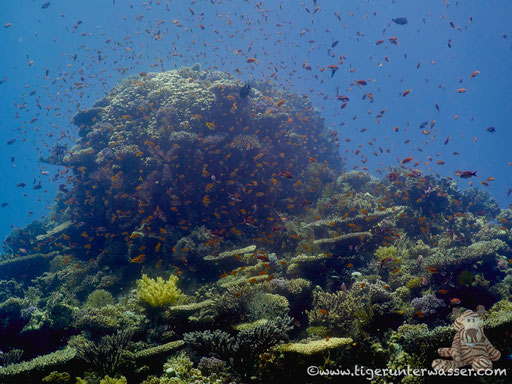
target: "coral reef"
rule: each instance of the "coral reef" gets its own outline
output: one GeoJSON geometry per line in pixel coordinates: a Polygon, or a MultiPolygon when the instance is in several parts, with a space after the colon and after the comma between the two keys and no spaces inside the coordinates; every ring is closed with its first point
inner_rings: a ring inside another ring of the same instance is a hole
{"type": "MultiPolygon", "coordinates": [[[[194,67],[159,73],[143,73],[126,78],[102,99],[72,118],[79,137],[73,147],[57,145],[41,161],[65,168],[66,179],[47,217],[12,231],[4,243],[6,253],[0,259],[0,382],[10,383],[31,382],[183,384],[196,383],[221,384],[255,382],[317,382],[305,374],[309,364],[328,369],[364,364],[382,368],[424,368],[437,357],[437,348],[449,345],[455,336],[450,313],[483,304],[490,310],[482,316],[487,337],[503,356],[512,354],[512,209],[501,209],[489,195],[474,187],[461,191],[453,179],[426,175],[402,165],[377,178],[364,171],[344,171],[338,155],[339,141],[307,98],[285,92],[266,82],[254,82],[247,97],[239,96],[243,83],[230,75],[194,67]]],[[[395,377],[374,378],[373,383],[394,383],[395,377]]],[[[503,358],[493,363],[497,367],[511,367],[503,358]]],[[[401,383],[420,382],[420,378],[406,377],[401,383]]]]}

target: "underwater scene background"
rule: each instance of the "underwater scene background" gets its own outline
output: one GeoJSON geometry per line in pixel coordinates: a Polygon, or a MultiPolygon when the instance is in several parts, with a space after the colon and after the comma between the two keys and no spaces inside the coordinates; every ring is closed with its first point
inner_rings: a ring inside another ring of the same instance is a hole
{"type": "Polygon", "coordinates": [[[0,257],[0,383],[139,384],[322,382],[373,383],[510,383],[512,379],[512,206],[510,106],[512,102],[509,2],[389,1],[303,1],[74,1],[52,0],[3,3],[0,31],[4,57],[0,65],[2,171],[0,235],[3,239],[0,257]],[[483,370],[480,376],[453,375],[455,369],[483,370]]]}

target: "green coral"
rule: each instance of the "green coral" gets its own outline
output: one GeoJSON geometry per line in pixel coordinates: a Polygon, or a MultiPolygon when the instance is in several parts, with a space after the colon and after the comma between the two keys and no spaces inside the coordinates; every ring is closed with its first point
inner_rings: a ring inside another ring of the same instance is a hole
{"type": "Polygon", "coordinates": [[[295,279],[290,279],[288,285],[288,289],[290,293],[296,295],[300,294],[305,291],[309,290],[311,286],[311,282],[310,281],[303,278],[297,278],[295,279]]]}
{"type": "Polygon", "coordinates": [[[176,341],[172,341],[168,343],[159,346],[146,349],[139,351],[134,354],[135,359],[140,360],[138,359],[143,359],[152,358],[168,353],[184,345],[186,343],[182,340],[178,340],[176,341]]]}
{"type": "Polygon", "coordinates": [[[119,378],[112,378],[108,376],[106,376],[102,379],[101,379],[99,384],[127,384],[127,379],[123,376],[122,376],[119,378]]]}
{"type": "Polygon", "coordinates": [[[495,328],[501,326],[505,324],[512,324],[512,302],[508,300],[502,300],[493,305],[493,306],[484,316],[485,326],[489,328],[495,328]]]}
{"type": "Polygon", "coordinates": [[[309,341],[302,343],[290,343],[279,345],[276,349],[282,352],[290,352],[299,354],[304,355],[311,355],[329,350],[338,348],[343,347],[349,347],[354,341],[350,338],[338,338],[335,337],[331,338],[325,338],[318,340],[309,341]]]}
{"type": "Polygon", "coordinates": [[[49,371],[49,369],[64,365],[70,361],[75,357],[76,351],[72,348],[66,348],[46,355],[39,356],[31,360],[22,362],[17,364],[13,364],[6,367],[0,367],[0,382],[4,383],[11,382],[23,382],[23,377],[27,377],[34,372],[40,372],[49,371]]]}
{"type": "Polygon", "coordinates": [[[89,294],[89,295],[85,304],[88,306],[95,308],[101,308],[108,305],[112,305],[114,304],[114,300],[111,293],[103,289],[98,289],[89,294]]]}
{"type": "Polygon", "coordinates": [[[71,378],[69,374],[70,373],[64,372],[52,371],[50,374],[42,379],[42,383],[53,384],[65,384],[69,382],[71,378]]]}
{"type": "Polygon", "coordinates": [[[118,329],[139,328],[148,320],[143,315],[131,311],[127,311],[123,305],[118,304],[116,305],[109,305],[99,308],[87,306],[75,312],[73,319],[72,325],[77,328],[92,332],[99,332],[104,333],[113,332],[118,329]]]}
{"type": "Polygon", "coordinates": [[[282,317],[287,315],[289,310],[289,303],[286,297],[277,294],[273,294],[258,292],[252,296],[246,305],[246,309],[249,320],[270,319],[277,317],[282,317]]]}
{"type": "Polygon", "coordinates": [[[164,364],[164,375],[160,380],[159,384],[193,384],[197,383],[206,384],[221,384],[223,381],[215,375],[208,377],[203,376],[200,370],[194,367],[193,363],[187,355],[183,353],[180,353],[172,357],[164,364]]]}
{"type": "Polygon", "coordinates": [[[337,331],[344,335],[348,335],[356,337],[367,323],[369,319],[369,317],[363,296],[357,294],[353,291],[340,291],[332,293],[317,291],[313,293],[313,308],[306,312],[311,325],[316,326],[324,326],[329,329],[337,331]]]}
{"type": "Polygon", "coordinates": [[[390,246],[386,247],[382,246],[378,246],[380,247],[375,251],[374,255],[377,259],[381,261],[387,258],[393,259],[397,257],[398,253],[398,249],[394,246],[390,246]]]}
{"type": "Polygon", "coordinates": [[[420,277],[414,277],[406,282],[406,287],[410,289],[414,289],[422,287],[423,284],[422,283],[423,279],[420,277]]]}
{"type": "Polygon", "coordinates": [[[166,281],[160,277],[153,279],[144,274],[140,280],[137,280],[137,295],[141,301],[153,307],[161,307],[165,305],[174,305],[182,303],[185,297],[177,286],[178,277],[174,275],[170,276],[169,280],[166,281]]]}

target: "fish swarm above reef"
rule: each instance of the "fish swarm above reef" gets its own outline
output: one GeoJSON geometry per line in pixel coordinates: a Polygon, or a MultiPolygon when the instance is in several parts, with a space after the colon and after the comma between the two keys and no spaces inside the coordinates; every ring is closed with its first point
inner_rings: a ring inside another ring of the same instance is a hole
{"type": "MultiPolygon", "coordinates": [[[[488,338],[504,356],[512,353],[512,209],[500,210],[495,200],[479,189],[460,190],[453,179],[422,175],[418,170],[399,167],[380,179],[365,172],[342,171],[336,134],[328,130],[307,99],[281,91],[266,83],[251,84],[248,96],[240,98],[242,82],[224,73],[200,71],[197,67],[161,73],[143,73],[125,80],[103,99],[73,118],[80,137],[72,149],[57,145],[44,161],[66,167],[68,174],[46,219],[12,231],[3,245],[9,253],[0,257],[0,351],[0,379],[1,383],[38,382],[63,369],[73,377],[87,377],[86,383],[99,383],[105,374],[126,377],[128,383],[160,384],[177,381],[179,371],[205,383],[278,382],[310,382],[305,370],[310,364],[349,368],[362,362],[373,367],[425,367],[453,337],[451,313],[454,307],[473,309],[481,304],[489,308],[484,328],[488,338]],[[123,329],[124,344],[117,345],[114,331],[123,329]],[[171,356],[186,345],[187,354],[171,356]],[[37,344],[32,340],[54,340],[37,344]]],[[[508,362],[500,361],[495,366],[504,368],[508,362]]]]}
{"type": "Polygon", "coordinates": [[[322,185],[335,180],[335,174],[341,170],[336,143],[321,118],[307,99],[278,90],[267,83],[253,84],[250,98],[241,99],[238,92],[243,83],[228,75],[218,72],[206,72],[186,68],[162,73],[149,73],[127,79],[90,109],[79,113],[72,119],[79,129],[79,139],[69,152],[57,146],[45,161],[54,164],[69,166],[74,173],[69,179],[74,186],[58,199],[67,205],[65,213],[74,223],[83,222],[89,227],[102,227],[101,237],[88,233],[79,238],[84,229],[66,231],[66,235],[94,249],[104,248],[117,239],[103,235],[107,233],[128,236],[136,243],[136,236],[155,239],[145,246],[156,247],[159,238],[171,231],[186,233],[199,224],[232,236],[251,229],[270,229],[277,210],[304,210],[296,201],[312,200],[320,195],[322,185]]]}

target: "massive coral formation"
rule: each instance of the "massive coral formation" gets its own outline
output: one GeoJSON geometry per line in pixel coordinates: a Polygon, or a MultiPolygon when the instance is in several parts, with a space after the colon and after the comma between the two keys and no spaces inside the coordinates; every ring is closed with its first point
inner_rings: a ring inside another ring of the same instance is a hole
{"type": "Polygon", "coordinates": [[[77,113],[72,122],[79,127],[79,139],[70,151],[55,151],[44,161],[69,167],[71,172],[59,198],[59,216],[74,224],[62,234],[57,232],[41,237],[31,245],[35,248],[55,249],[55,242],[47,240],[58,238],[62,248],[74,245],[74,255],[84,259],[98,256],[95,250],[104,249],[107,253],[115,243],[125,244],[132,260],[141,254],[156,263],[158,250],[171,250],[179,233],[186,235],[198,225],[204,225],[218,237],[235,238],[242,233],[270,232],[278,220],[278,211],[300,212],[304,210],[304,202],[319,197],[323,185],[334,181],[335,172],[340,170],[335,143],[319,115],[307,100],[275,89],[268,83],[254,83],[250,98],[240,99],[239,92],[242,83],[224,73],[182,69],[163,73],[151,73],[129,78],[90,109],[77,113]],[[136,253],[140,246],[146,246],[145,252],[136,253]]]}

